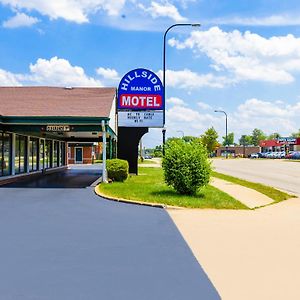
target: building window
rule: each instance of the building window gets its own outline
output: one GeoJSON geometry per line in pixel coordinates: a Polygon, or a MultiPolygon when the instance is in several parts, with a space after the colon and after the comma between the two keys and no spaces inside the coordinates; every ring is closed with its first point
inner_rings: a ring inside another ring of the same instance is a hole
{"type": "Polygon", "coordinates": [[[41,139],[39,145],[39,164],[40,170],[43,170],[45,168],[44,163],[45,144],[45,140],[41,139]]]}
{"type": "Polygon", "coordinates": [[[60,143],[59,159],[59,165],[61,166],[65,165],[65,143],[63,142],[60,143]]]}
{"type": "Polygon", "coordinates": [[[26,172],[26,165],[27,141],[27,137],[18,135],[16,135],[15,152],[15,174],[23,173],[26,172]]]}
{"type": "Polygon", "coordinates": [[[0,132],[0,176],[7,176],[11,174],[11,169],[10,165],[11,161],[10,159],[11,147],[11,134],[0,132]]]}
{"type": "Polygon", "coordinates": [[[59,159],[59,143],[58,141],[54,141],[53,159],[53,167],[58,167],[59,159]]]}
{"type": "Polygon", "coordinates": [[[52,140],[46,140],[45,147],[45,168],[51,168],[52,166],[52,162],[51,164],[52,158],[52,140]]]}
{"type": "Polygon", "coordinates": [[[30,172],[39,170],[38,169],[38,139],[36,138],[30,138],[29,145],[29,170],[30,172]]]}

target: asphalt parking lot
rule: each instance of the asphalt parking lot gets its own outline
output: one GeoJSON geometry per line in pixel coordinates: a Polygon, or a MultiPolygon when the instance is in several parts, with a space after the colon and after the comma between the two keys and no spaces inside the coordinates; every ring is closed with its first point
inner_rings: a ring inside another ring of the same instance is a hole
{"type": "MultiPolygon", "coordinates": [[[[194,299],[220,299],[218,293],[197,261],[166,211],[162,209],[131,205],[104,200],[95,195],[92,187],[80,188],[71,188],[70,178],[84,176],[84,170],[77,170],[77,175],[69,173],[70,177],[63,181],[68,175],[56,176],[57,182],[53,179],[39,179],[35,182],[28,179],[21,186],[0,187],[0,299],[11,300],[51,300],[128,299],[132,300],[155,299],[171,300],[194,299]]],[[[85,177],[82,182],[88,184],[85,177]]]]}
{"type": "Polygon", "coordinates": [[[94,165],[85,166],[79,165],[74,165],[65,170],[58,172],[51,173],[43,175],[33,176],[27,176],[15,182],[1,186],[7,188],[84,188],[91,185],[94,182],[102,175],[101,164],[96,164],[94,165]]]}
{"type": "Polygon", "coordinates": [[[286,160],[274,159],[213,159],[213,165],[216,171],[234,176],[255,182],[266,184],[300,196],[300,162],[295,162],[286,160]]]}

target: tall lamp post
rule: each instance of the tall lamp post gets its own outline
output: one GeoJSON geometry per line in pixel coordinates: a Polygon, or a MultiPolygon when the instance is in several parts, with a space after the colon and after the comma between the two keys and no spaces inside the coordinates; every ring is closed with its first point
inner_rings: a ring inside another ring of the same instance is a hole
{"type": "Polygon", "coordinates": [[[227,113],[225,111],[221,110],[217,110],[213,111],[217,113],[219,112],[220,113],[224,113],[226,118],[225,119],[225,123],[226,121],[225,125],[226,127],[225,126],[226,131],[225,135],[226,141],[226,160],[228,157],[228,139],[227,141],[228,133],[228,120],[227,113]]]}
{"type": "MultiPolygon", "coordinates": [[[[200,24],[198,23],[177,23],[172,25],[165,31],[163,39],[163,98],[165,102],[165,98],[166,92],[165,94],[166,87],[165,83],[166,67],[166,37],[168,32],[173,28],[179,26],[185,26],[200,27],[200,24]]],[[[165,126],[165,108],[164,106],[163,119],[163,127],[164,127],[162,131],[163,135],[163,157],[165,153],[164,148],[165,150],[165,135],[166,131],[165,126]]]]}

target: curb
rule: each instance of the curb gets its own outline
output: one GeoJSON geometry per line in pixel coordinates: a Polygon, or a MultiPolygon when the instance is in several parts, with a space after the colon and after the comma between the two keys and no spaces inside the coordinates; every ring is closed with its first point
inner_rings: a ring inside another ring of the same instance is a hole
{"type": "Polygon", "coordinates": [[[167,209],[186,209],[182,207],[181,207],[165,205],[160,203],[156,203],[146,202],[131,200],[120,198],[115,198],[104,195],[100,193],[97,189],[98,185],[94,187],[94,193],[98,196],[104,199],[109,201],[113,201],[122,203],[134,205],[145,206],[154,208],[167,209]]]}

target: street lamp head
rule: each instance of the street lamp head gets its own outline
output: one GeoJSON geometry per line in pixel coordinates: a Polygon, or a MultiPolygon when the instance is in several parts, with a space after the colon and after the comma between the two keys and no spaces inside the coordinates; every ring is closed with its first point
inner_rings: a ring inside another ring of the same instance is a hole
{"type": "Polygon", "coordinates": [[[200,27],[202,25],[199,23],[194,23],[190,25],[193,27],[200,27]]]}

